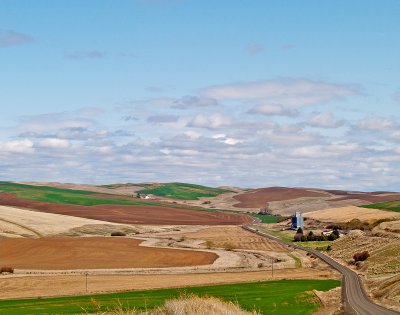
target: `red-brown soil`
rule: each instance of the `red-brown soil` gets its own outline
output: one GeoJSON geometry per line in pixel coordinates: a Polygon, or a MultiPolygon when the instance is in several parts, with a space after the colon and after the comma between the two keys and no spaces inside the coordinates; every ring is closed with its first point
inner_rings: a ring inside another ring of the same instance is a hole
{"type": "Polygon", "coordinates": [[[343,200],[356,199],[361,200],[372,203],[376,203],[387,202],[391,201],[400,200],[400,194],[398,193],[367,193],[357,194],[347,193],[346,195],[338,198],[333,199],[330,201],[339,201],[343,200]]]}
{"type": "Polygon", "coordinates": [[[8,238],[0,239],[0,251],[3,265],[12,266],[17,269],[54,270],[87,269],[132,268],[173,267],[203,265],[212,264],[218,256],[214,253],[171,249],[142,247],[138,245],[143,241],[134,239],[103,237],[71,238],[61,237],[56,238],[26,239],[20,238],[8,238]]]}
{"type": "Polygon", "coordinates": [[[225,212],[211,212],[179,208],[155,206],[115,205],[107,205],[85,206],[47,203],[34,200],[21,199],[9,193],[2,193],[0,196],[0,204],[3,205],[39,210],[43,212],[60,214],[119,223],[129,224],[180,225],[237,225],[245,223],[249,223],[253,220],[249,216],[225,212]]]}
{"type": "Polygon", "coordinates": [[[328,197],[329,195],[323,192],[319,192],[303,189],[297,188],[275,187],[268,188],[261,188],[252,190],[252,191],[237,195],[232,198],[240,202],[234,205],[234,206],[238,208],[252,208],[265,207],[268,202],[286,200],[299,198],[304,197],[328,197]]]}

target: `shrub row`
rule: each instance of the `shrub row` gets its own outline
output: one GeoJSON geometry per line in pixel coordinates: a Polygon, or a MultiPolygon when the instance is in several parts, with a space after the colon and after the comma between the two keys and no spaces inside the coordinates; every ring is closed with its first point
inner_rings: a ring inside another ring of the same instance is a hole
{"type": "Polygon", "coordinates": [[[321,232],[321,235],[315,235],[312,230],[306,235],[304,235],[300,229],[299,229],[295,235],[294,236],[294,242],[298,242],[315,241],[333,241],[339,238],[339,234],[338,230],[335,229],[330,235],[323,235],[321,232]]]}
{"type": "Polygon", "coordinates": [[[0,270],[0,274],[3,273],[14,273],[14,268],[12,267],[4,266],[6,267],[1,267],[0,270]]]}
{"type": "Polygon", "coordinates": [[[370,256],[368,251],[362,251],[364,252],[355,253],[353,256],[354,261],[356,262],[360,261],[364,261],[370,256]]]}

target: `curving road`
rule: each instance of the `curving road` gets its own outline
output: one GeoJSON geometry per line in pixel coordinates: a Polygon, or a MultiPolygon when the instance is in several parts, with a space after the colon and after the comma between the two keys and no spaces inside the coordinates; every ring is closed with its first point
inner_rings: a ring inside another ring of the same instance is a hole
{"type": "Polygon", "coordinates": [[[331,258],[320,252],[312,249],[308,249],[294,244],[287,243],[279,239],[265,233],[259,231],[249,225],[243,225],[242,228],[248,231],[270,239],[282,244],[306,251],[321,259],[329,265],[338,271],[343,275],[342,286],[343,306],[345,314],[360,315],[399,315],[400,313],[385,308],[374,303],[368,298],[358,275],[350,269],[340,264],[331,258]]]}

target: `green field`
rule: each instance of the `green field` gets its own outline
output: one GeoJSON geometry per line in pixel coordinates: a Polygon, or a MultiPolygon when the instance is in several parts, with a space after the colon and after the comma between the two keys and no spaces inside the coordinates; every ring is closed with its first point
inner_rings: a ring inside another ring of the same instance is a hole
{"type": "MultiPolygon", "coordinates": [[[[28,199],[51,203],[62,204],[70,204],[88,206],[103,204],[135,205],[149,205],[149,202],[113,198],[104,198],[96,196],[97,193],[93,192],[78,190],[65,189],[53,187],[28,185],[5,182],[0,182],[0,191],[12,193],[18,197],[24,199],[28,199]]],[[[117,195],[109,195],[113,197],[117,195]]],[[[157,205],[159,204],[155,203],[153,204],[157,205]]]]}
{"type": "Polygon", "coordinates": [[[0,314],[14,315],[27,314],[81,314],[110,309],[120,304],[125,308],[134,308],[138,310],[145,310],[159,306],[167,299],[178,297],[183,294],[195,294],[201,296],[214,296],[224,300],[236,302],[245,310],[258,310],[265,314],[282,314],[286,315],[297,314],[313,314],[320,306],[320,302],[310,290],[327,291],[340,285],[340,281],[334,280],[282,280],[275,281],[195,287],[176,289],[165,289],[159,290],[137,291],[123,293],[57,298],[10,300],[0,301],[0,314]]]}
{"type": "Polygon", "coordinates": [[[99,193],[87,191],[60,188],[45,186],[39,186],[20,184],[8,182],[0,182],[0,192],[6,192],[11,193],[22,199],[27,199],[59,204],[69,204],[87,206],[91,206],[104,204],[123,205],[157,206],[183,208],[188,209],[212,211],[221,211],[218,209],[208,209],[200,207],[193,207],[161,202],[130,199],[124,199],[124,196],[109,194],[101,194],[104,195],[109,195],[111,198],[97,196],[99,193]]]}
{"type": "Polygon", "coordinates": [[[262,215],[254,213],[246,213],[249,215],[255,218],[258,218],[261,222],[262,223],[277,223],[280,218],[279,216],[274,216],[262,215]]]}
{"type": "Polygon", "coordinates": [[[395,200],[397,201],[392,201],[380,203],[373,204],[367,205],[361,206],[365,208],[370,208],[384,210],[391,211],[400,212],[400,200],[395,200]]]}
{"type": "Polygon", "coordinates": [[[0,192],[6,192],[11,193],[22,199],[34,200],[51,203],[62,204],[66,204],[87,206],[91,206],[107,204],[120,205],[158,206],[163,207],[181,208],[189,210],[198,210],[212,212],[223,212],[242,213],[234,211],[219,209],[212,209],[195,206],[189,206],[172,203],[166,203],[155,201],[146,201],[138,199],[122,199],[124,196],[109,194],[102,194],[105,195],[109,195],[111,198],[97,196],[98,193],[94,192],[59,188],[46,186],[38,186],[5,182],[0,182],[0,192]]]}
{"type": "Polygon", "coordinates": [[[141,190],[140,189],[140,193],[147,194],[151,194],[157,196],[170,198],[174,199],[185,200],[196,200],[201,197],[214,197],[224,193],[231,192],[228,190],[220,189],[198,185],[183,183],[166,183],[164,184],[145,184],[145,189],[141,190]]]}
{"type": "Polygon", "coordinates": [[[273,228],[263,225],[265,226],[259,226],[257,227],[260,231],[270,235],[279,239],[285,242],[291,243],[293,242],[293,238],[295,234],[295,231],[291,230],[280,230],[282,229],[275,227],[271,227],[273,228]]]}

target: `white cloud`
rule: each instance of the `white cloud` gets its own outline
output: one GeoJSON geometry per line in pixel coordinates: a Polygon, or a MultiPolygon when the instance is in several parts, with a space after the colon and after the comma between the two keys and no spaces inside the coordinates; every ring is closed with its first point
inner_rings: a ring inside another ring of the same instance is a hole
{"type": "Polygon", "coordinates": [[[203,95],[220,100],[261,100],[267,103],[276,104],[280,104],[284,106],[300,106],[320,104],[326,103],[333,100],[350,96],[358,93],[357,88],[347,85],[335,84],[308,80],[294,79],[289,79],[285,80],[270,80],[246,83],[231,84],[211,87],[203,90],[203,95]]]}
{"type": "Polygon", "coordinates": [[[227,137],[227,135],[222,133],[220,134],[216,134],[211,137],[213,139],[217,140],[218,142],[230,145],[235,145],[243,142],[244,141],[231,137],[227,137]]]}
{"type": "Polygon", "coordinates": [[[196,140],[200,138],[202,135],[201,133],[191,130],[187,130],[189,131],[185,131],[184,134],[186,136],[192,140],[196,140]]]}
{"type": "Polygon", "coordinates": [[[219,114],[214,114],[210,116],[202,115],[204,114],[199,114],[194,117],[187,125],[187,126],[192,127],[203,128],[212,129],[216,129],[230,126],[232,124],[232,120],[229,118],[223,115],[219,114]]]}
{"type": "Polygon", "coordinates": [[[220,134],[216,134],[211,137],[214,139],[222,139],[226,138],[226,135],[222,133],[220,134]]]}
{"type": "Polygon", "coordinates": [[[318,134],[303,131],[301,127],[297,125],[293,125],[289,124],[283,125],[274,124],[272,125],[258,130],[253,136],[260,137],[265,141],[267,141],[283,146],[290,146],[303,145],[307,143],[311,143],[318,144],[321,140],[322,136],[318,134]]]}
{"type": "Polygon", "coordinates": [[[389,130],[394,128],[396,124],[392,119],[381,117],[370,117],[359,121],[357,124],[357,126],[359,129],[371,131],[382,131],[389,130]]]}
{"type": "Polygon", "coordinates": [[[279,104],[262,104],[264,105],[259,105],[253,108],[248,112],[251,114],[259,114],[271,116],[286,116],[293,117],[298,115],[299,114],[298,110],[291,108],[286,108],[283,106],[279,104]]]}
{"type": "Polygon", "coordinates": [[[160,124],[176,123],[179,119],[179,116],[173,115],[154,115],[147,118],[147,122],[151,123],[160,124]]]}
{"type": "Polygon", "coordinates": [[[307,147],[302,147],[294,148],[290,153],[292,156],[306,158],[318,158],[324,156],[326,156],[326,153],[323,152],[319,146],[305,146],[307,147]]]}
{"type": "Polygon", "coordinates": [[[187,109],[195,107],[201,107],[199,108],[217,106],[218,104],[217,100],[212,98],[205,98],[196,96],[192,96],[188,95],[190,96],[185,96],[179,99],[176,99],[173,103],[172,107],[174,108],[181,109],[187,109]]]}
{"type": "Polygon", "coordinates": [[[25,140],[14,140],[10,141],[0,142],[0,152],[17,153],[32,153],[35,151],[33,146],[33,142],[27,139],[23,139],[25,140]]]}
{"type": "Polygon", "coordinates": [[[361,150],[362,148],[359,143],[350,142],[340,141],[327,146],[326,149],[329,153],[338,154],[349,154],[357,152],[361,150]]]}
{"type": "Polygon", "coordinates": [[[226,138],[223,142],[226,144],[231,145],[235,145],[243,142],[243,141],[238,139],[227,137],[229,138],[226,138]]]}
{"type": "Polygon", "coordinates": [[[64,149],[70,147],[71,144],[70,143],[68,140],[55,138],[47,138],[38,142],[38,146],[41,147],[45,148],[64,149]]]}
{"type": "Polygon", "coordinates": [[[67,128],[87,128],[93,125],[94,123],[91,119],[75,118],[67,118],[65,114],[61,113],[62,114],[50,114],[24,117],[21,121],[18,127],[20,132],[39,132],[52,131],[67,128]]]}
{"type": "Polygon", "coordinates": [[[333,114],[329,112],[325,112],[321,113],[318,113],[311,117],[308,121],[309,126],[324,128],[336,128],[344,124],[344,120],[336,120],[333,114]]]}
{"type": "Polygon", "coordinates": [[[400,141],[400,130],[396,131],[391,134],[392,139],[397,140],[395,141],[400,141]]]}

